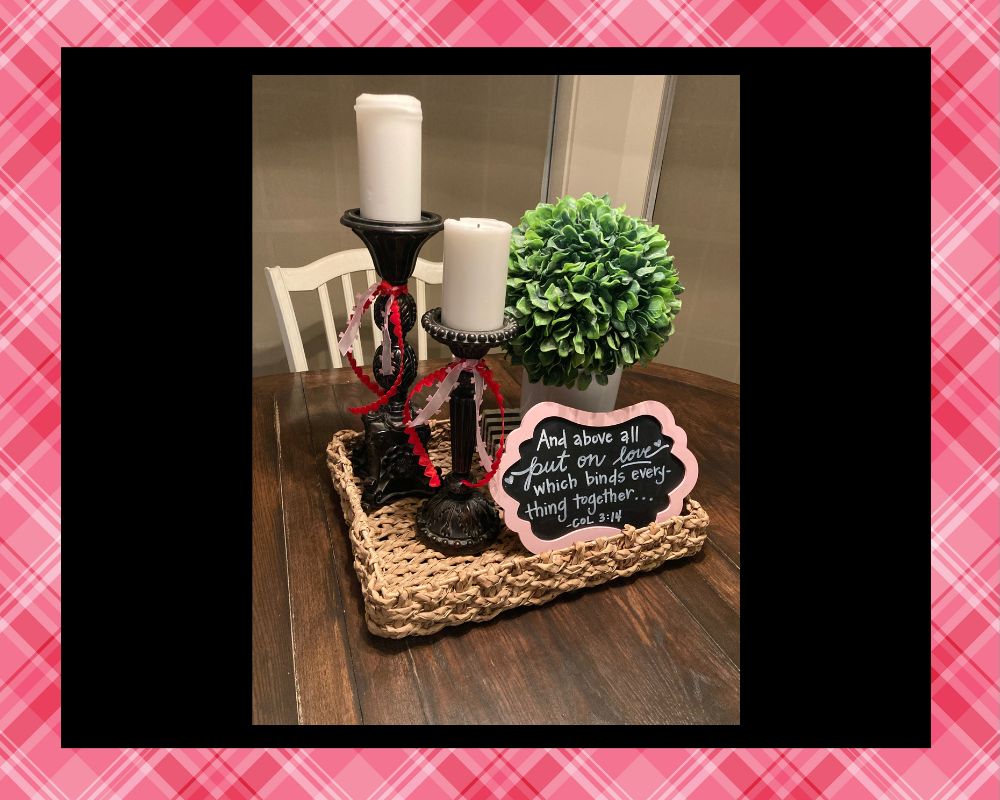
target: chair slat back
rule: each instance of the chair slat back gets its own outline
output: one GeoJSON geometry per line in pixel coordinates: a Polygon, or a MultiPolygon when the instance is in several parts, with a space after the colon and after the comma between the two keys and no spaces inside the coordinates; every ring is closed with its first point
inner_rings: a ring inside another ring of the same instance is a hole
{"type": "MultiPolygon", "coordinates": [[[[337,344],[338,337],[327,284],[339,276],[347,314],[354,310],[355,294],[351,278],[354,273],[365,273],[366,288],[378,280],[368,249],[360,248],[331,254],[300,268],[269,267],[265,269],[268,286],[278,321],[287,362],[291,372],[309,371],[300,331],[291,298],[291,292],[316,291],[319,300],[328,350],[333,367],[340,368],[343,364],[337,344]]],[[[426,296],[425,287],[426,283],[441,284],[443,271],[442,264],[418,258],[414,273],[416,281],[414,294],[417,306],[418,360],[425,360],[427,356],[427,335],[418,321],[426,310],[426,296]]],[[[358,365],[364,365],[364,355],[360,335],[354,342],[353,353],[358,365]]],[[[370,311],[373,331],[373,352],[381,343],[381,331],[374,323],[374,304],[370,311]]]]}

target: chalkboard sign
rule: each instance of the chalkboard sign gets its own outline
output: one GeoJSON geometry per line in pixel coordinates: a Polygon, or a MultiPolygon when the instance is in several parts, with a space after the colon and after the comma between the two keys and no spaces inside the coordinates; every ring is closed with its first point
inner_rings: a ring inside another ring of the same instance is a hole
{"type": "Polygon", "coordinates": [[[681,513],[683,501],[696,482],[698,469],[694,456],[688,451],[685,431],[675,425],[671,412],[662,403],[647,401],[610,413],[589,413],[551,402],[540,403],[529,410],[518,428],[509,436],[499,469],[489,487],[496,501],[504,510],[506,526],[518,533],[523,544],[534,553],[562,548],[574,542],[618,534],[626,523],[640,528],[654,521],[662,522],[681,513]]]}

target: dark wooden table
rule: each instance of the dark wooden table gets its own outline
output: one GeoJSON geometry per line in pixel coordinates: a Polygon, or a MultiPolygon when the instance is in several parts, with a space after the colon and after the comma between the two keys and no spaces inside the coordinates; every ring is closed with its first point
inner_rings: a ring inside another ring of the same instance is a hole
{"type": "MultiPolygon", "coordinates": [[[[709,537],[698,556],[669,562],[655,571],[563,596],[544,606],[507,612],[486,623],[449,628],[430,636],[388,641],[368,632],[342,511],[325,465],[325,448],[335,431],[362,426],[346,408],[371,400],[349,369],[259,377],[253,380],[253,719],[255,724],[453,724],[512,723],[735,724],[739,723],[740,661],[739,385],[684,370],[655,365],[625,371],[617,407],[651,399],[665,403],[685,430],[701,471],[693,494],[710,514],[709,537]]],[[[489,358],[508,404],[517,405],[520,372],[497,357],[489,358]]],[[[447,362],[429,360],[420,365],[422,375],[447,362]]]]}

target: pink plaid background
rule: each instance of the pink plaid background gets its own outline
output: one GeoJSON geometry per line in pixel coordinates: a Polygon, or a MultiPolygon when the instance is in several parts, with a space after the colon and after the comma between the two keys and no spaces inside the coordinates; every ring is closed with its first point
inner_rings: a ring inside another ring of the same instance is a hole
{"type": "Polygon", "coordinates": [[[702,0],[691,4],[667,0],[457,0],[362,0],[355,2],[272,0],[83,2],[0,0],[0,107],[0,397],[0,533],[0,678],[0,798],[324,797],[409,798],[446,797],[806,797],[997,798],[1000,657],[997,526],[1000,424],[998,172],[1000,92],[996,3],[983,0],[702,0]],[[261,45],[691,45],[930,46],[932,50],[932,326],[931,359],[933,491],[931,512],[933,748],[927,750],[653,750],[447,751],[63,750],[59,748],[60,570],[60,46],[261,45]]]}

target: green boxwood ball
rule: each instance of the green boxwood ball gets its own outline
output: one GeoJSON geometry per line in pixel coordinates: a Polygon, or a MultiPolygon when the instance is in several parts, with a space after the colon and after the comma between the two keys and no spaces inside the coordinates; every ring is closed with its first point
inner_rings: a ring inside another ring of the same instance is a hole
{"type": "Polygon", "coordinates": [[[624,213],[624,207],[612,208],[607,195],[597,197],[587,192],[579,198],[564,197],[555,204],[543,203],[525,213],[512,235],[506,294],[506,312],[516,317],[521,325],[518,335],[504,346],[513,363],[523,365],[532,381],[586,389],[592,379],[603,385],[619,366],[650,362],[674,330],[673,319],[682,306],[678,296],[684,291],[668,251],[669,243],[656,227],[624,213]]]}

